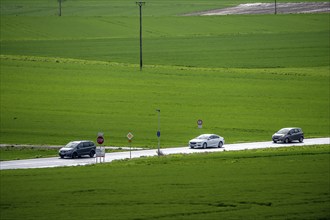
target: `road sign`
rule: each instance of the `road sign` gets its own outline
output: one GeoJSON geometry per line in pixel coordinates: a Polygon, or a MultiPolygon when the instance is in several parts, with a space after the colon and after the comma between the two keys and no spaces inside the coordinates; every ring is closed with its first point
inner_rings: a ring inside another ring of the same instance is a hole
{"type": "Polygon", "coordinates": [[[132,133],[130,131],[127,135],[128,140],[130,140],[134,137],[132,133]]]}
{"type": "Polygon", "coordinates": [[[104,140],[103,133],[98,132],[100,133],[98,133],[97,142],[99,144],[103,144],[104,142],[104,140]]]}
{"type": "Polygon", "coordinates": [[[160,137],[160,131],[157,131],[157,137],[160,137]]]}
{"type": "Polygon", "coordinates": [[[105,148],[103,147],[99,147],[101,148],[96,148],[96,157],[105,157],[105,148]]]}
{"type": "Polygon", "coordinates": [[[99,144],[103,144],[104,143],[104,139],[103,136],[99,136],[98,138],[97,136],[97,143],[99,144]]]}

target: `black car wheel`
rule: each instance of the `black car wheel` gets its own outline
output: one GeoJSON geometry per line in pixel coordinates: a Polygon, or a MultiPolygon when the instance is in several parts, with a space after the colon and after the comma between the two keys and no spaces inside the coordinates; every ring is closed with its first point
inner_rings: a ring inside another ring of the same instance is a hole
{"type": "Polygon", "coordinates": [[[304,138],[302,137],[300,137],[299,140],[300,143],[302,143],[304,138]]]}
{"type": "Polygon", "coordinates": [[[222,148],[223,144],[223,142],[221,140],[218,145],[218,148],[222,148]]]}
{"type": "Polygon", "coordinates": [[[72,155],[72,159],[79,157],[78,156],[78,155],[75,151],[72,155]]]}
{"type": "Polygon", "coordinates": [[[207,147],[207,143],[204,143],[203,146],[204,149],[208,148],[207,147]]]}
{"type": "Polygon", "coordinates": [[[89,155],[91,158],[94,157],[95,153],[94,151],[91,151],[89,155]]]}
{"type": "Polygon", "coordinates": [[[289,143],[289,139],[287,137],[284,141],[284,143],[289,143]]]}

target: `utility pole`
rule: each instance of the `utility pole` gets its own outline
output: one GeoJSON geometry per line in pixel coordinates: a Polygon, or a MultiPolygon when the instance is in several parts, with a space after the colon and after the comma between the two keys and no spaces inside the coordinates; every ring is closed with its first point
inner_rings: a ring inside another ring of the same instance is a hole
{"type": "Polygon", "coordinates": [[[140,20],[140,71],[142,71],[143,62],[142,61],[142,6],[145,5],[145,2],[139,1],[141,2],[137,2],[135,3],[139,6],[140,20]]]}
{"type": "Polygon", "coordinates": [[[58,0],[59,4],[59,16],[61,16],[62,12],[61,14],[62,9],[61,11],[61,6],[62,0],[58,0]]]}
{"type": "Polygon", "coordinates": [[[277,4],[276,0],[275,1],[275,16],[277,13],[277,4]]]}

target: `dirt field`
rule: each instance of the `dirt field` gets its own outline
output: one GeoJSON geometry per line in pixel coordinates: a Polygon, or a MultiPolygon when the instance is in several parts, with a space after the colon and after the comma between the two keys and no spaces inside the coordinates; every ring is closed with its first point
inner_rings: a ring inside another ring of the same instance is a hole
{"type": "MultiPolygon", "coordinates": [[[[221,15],[245,14],[275,14],[275,3],[251,3],[249,4],[241,4],[237,6],[233,7],[212,10],[185,14],[187,16],[194,16],[198,15],[202,16],[221,15]]],[[[330,13],[330,2],[302,2],[298,3],[276,3],[276,14],[284,14],[307,13],[330,13]]]]}

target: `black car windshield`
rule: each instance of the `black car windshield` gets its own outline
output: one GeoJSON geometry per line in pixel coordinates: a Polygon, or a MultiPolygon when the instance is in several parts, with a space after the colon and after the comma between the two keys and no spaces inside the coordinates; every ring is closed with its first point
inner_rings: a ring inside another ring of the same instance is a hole
{"type": "Polygon", "coordinates": [[[67,148],[73,148],[78,144],[75,142],[71,142],[69,143],[64,147],[67,148]]]}
{"type": "Polygon", "coordinates": [[[290,129],[285,128],[280,130],[276,133],[281,134],[287,134],[288,133],[290,129]]]}
{"type": "Polygon", "coordinates": [[[209,137],[209,135],[201,135],[196,138],[197,139],[208,139],[209,137]]]}

